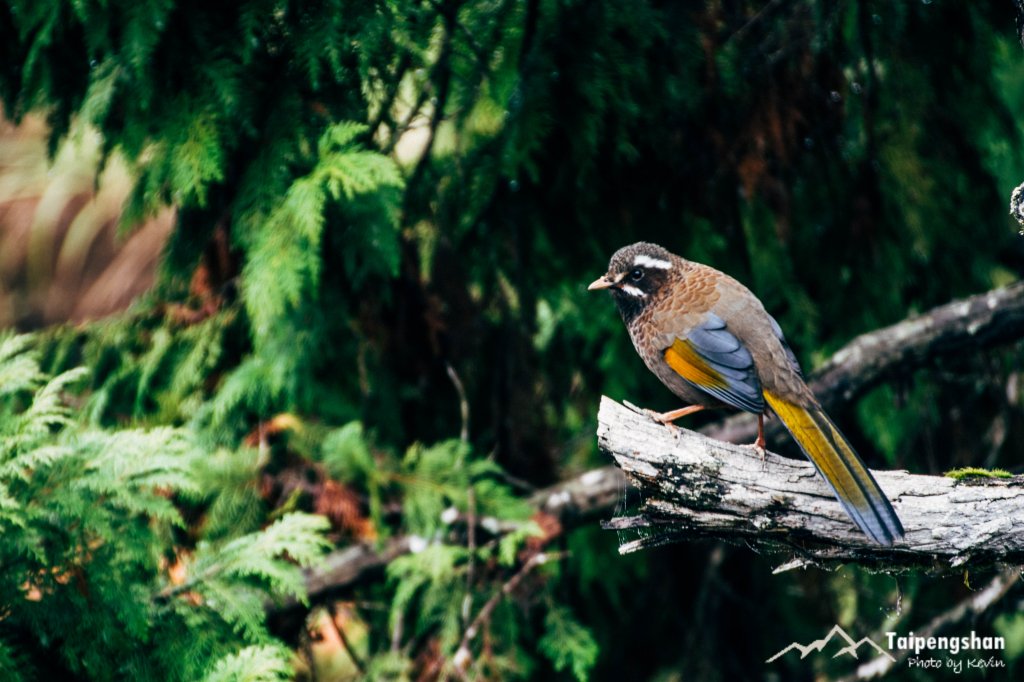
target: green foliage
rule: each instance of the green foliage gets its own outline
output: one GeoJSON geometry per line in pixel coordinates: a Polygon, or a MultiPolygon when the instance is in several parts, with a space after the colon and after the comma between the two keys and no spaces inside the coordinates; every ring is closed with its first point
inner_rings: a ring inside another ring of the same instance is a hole
{"type": "Polygon", "coordinates": [[[1024,614],[1017,612],[1001,614],[994,622],[993,626],[998,635],[1004,637],[1006,641],[1006,659],[1017,662],[1024,653],[1024,614]]]}
{"type": "Polygon", "coordinates": [[[510,490],[509,486],[499,481],[500,469],[487,460],[470,458],[468,447],[458,441],[448,441],[429,447],[414,445],[407,451],[396,478],[405,484],[406,492],[403,504],[403,520],[410,532],[429,537],[441,527],[443,511],[452,506],[460,510],[469,509],[468,491],[472,490],[475,498],[475,514],[506,520],[523,519],[531,513],[530,507],[510,490]]]}
{"type": "Polygon", "coordinates": [[[285,516],[262,531],[237,538],[221,545],[201,543],[197,546],[193,564],[187,568],[193,577],[173,590],[176,595],[191,589],[207,604],[219,611],[219,617],[246,641],[260,641],[266,639],[265,612],[266,595],[271,594],[281,599],[289,597],[305,601],[305,589],[301,567],[308,567],[329,547],[322,534],[330,526],[324,517],[293,513],[285,516]]]}
{"type": "Polygon", "coordinates": [[[415,626],[412,636],[421,636],[430,631],[437,631],[440,647],[450,655],[454,652],[461,635],[460,613],[461,597],[465,584],[463,575],[468,554],[464,548],[434,544],[419,552],[399,558],[388,567],[388,577],[396,585],[389,618],[390,629],[393,630],[411,613],[416,615],[412,620],[415,626]]]}
{"type": "Polygon", "coordinates": [[[209,376],[224,370],[226,346],[231,344],[238,325],[238,311],[230,308],[194,324],[182,326],[149,311],[97,323],[82,331],[54,330],[42,338],[46,365],[55,368],[81,363],[92,368],[88,412],[91,422],[98,426],[128,420],[165,424],[181,424],[198,418],[209,399],[209,376]]]}
{"type": "Polygon", "coordinates": [[[597,644],[589,631],[575,620],[570,612],[563,607],[556,607],[549,610],[545,618],[545,633],[539,642],[540,649],[552,662],[556,670],[570,670],[577,681],[582,682],[588,679],[589,672],[596,662],[599,651],[597,644]]]}
{"type": "MultiPolygon", "coordinates": [[[[20,660],[43,677],[60,676],[60,670],[94,679],[196,679],[216,661],[247,643],[271,643],[264,621],[266,599],[305,596],[300,567],[309,565],[324,549],[323,518],[297,514],[285,516],[267,529],[220,543],[200,542],[183,585],[168,584],[167,562],[177,548],[176,532],[185,525],[178,503],[201,498],[204,489],[195,472],[203,454],[187,431],[173,428],[103,430],[81,423],[67,401],[72,386],[82,380],[85,372],[77,369],[48,379],[40,371],[28,337],[6,337],[0,340],[0,375],[6,378],[0,412],[0,561],[5,567],[0,593],[5,618],[0,631],[0,653],[8,669],[20,660]]],[[[244,651],[217,664],[215,679],[273,679],[287,672],[279,648],[268,647],[244,651]]]]}
{"type": "Polygon", "coordinates": [[[204,483],[204,498],[207,504],[203,528],[204,536],[210,540],[217,540],[256,530],[263,524],[267,511],[267,506],[259,494],[258,481],[260,472],[266,465],[265,457],[249,448],[242,448],[236,451],[220,448],[198,463],[196,475],[204,483]]]}
{"type": "Polygon", "coordinates": [[[324,224],[324,210],[328,198],[352,202],[360,195],[376,193],[388,187],[401,187],[403,182],[393,161],[378,153],[360,148],[357,138],[367,132],[366,126],[351,122],[342,122],[328,127],[318,140],[315,164],[309,173],[295,180],[287,190],[281,202],[263,222],[248,224],[246,239],[247,261],[243,273],[243,296],[251,323],[257,352],[262,351],[262,343],[275,337],[276,327],[305,301],[314,296],[320,280],[320,246],[324,224]]]}
{"type": "MultiPolygon", "coordinates": [[[[44,610],[79,615],[85,598],[57,579],[89,559],[88,581],[135,586],[136,599],[100,601],[72,634],[93,627],[109,647],[58,658],[82,677],[119,674],[190,679],[288,675],[256,608],[268,596],[296,593],[295,563],[319,552],[317,524],[287,511],[317,509],[329,484],[343,500],[332,536],[345,543],[362,521],[379,537],[413,534],[425,549],[390,566],[385,583],[365,588],[388,607],[366,619],[369,678],[415,678],[454,649],[471,616],[536,552],[542,524],[530,521],[525,491],[602,462],[591,434],[600,393],[668,409],[672,398],[643,368],[609,302],[583,291],[617,247],[644,238],[731,273],[751,286],[781,323],[808,371],[857,333],[1021,276],[1020,242],[1005,216],[1005,191],[1020,180],[1022,60],[1001,10],[991,3],[826,3],[666,3],[356,0],[240,2],[13,0],[0,9],[0,93],[7,116],[46,111],[54,150],[74,123],[98,130],[105,155],[120,155],[136,181],[123,226],[172,204],[178,217],[154,293],[124,317],[45,333],[41,361],[55,379],[44,381],[18,338],[0,346],[0,398],[12,465],[0,471],[0,514],[13,539],[63,601],[44,610]],[[176,551],[197,583],[182,593],[163,583],[161,563],[176,551]],[[96,672],[95,659],[117,648],[124,671],[96,672]],[[46,505],[62,540],[41,542],[46,505]],[[82,386],[81,415],[61,399],[70,386],[82,386]],[[284,413],[300,426],[266,435],[267,425],[284,413]],[[468,442],[456,441],[463,403],[469,408],[468,442]],[[468,517],[479,519],[476,550],[469,550],[468,517]],[[65,486],[66,497],[40,485],[47,476],[65,486]],[[143,642],[168,641],[166,650],[149,656],[143,642]],[[129,634],[102,624],[115,611],[129,634]],[[102,546],[89,546],[79,516],[102,546]]],[[[889,588],[864,579],[831,591],[818,578],[785,576],[765,585],[768,560],[738,561],[742,547],[612,560],[612,539],[576,535],[568,567],[501,601],[489,623],[496,646],[474,645],[474,676],[646,677],[670,671],[689,680],[763,677],[765,651],[727,649],[715,615],[754,601],[805,642],[837,610],[867,633],[877,629],[877,597],[889,588]],[[647,621],[667,603],[693,610],[669,627],[647,621]],[[639,643],[661,652],[647,661],[622,658],[639,643]]],[[[836,418],[870,462],[936,472],[967,465],[1017,467],[1024,438],[1011,389],[1023,358],[1019,345],[988,359],[971,354],[881,387],[836,418]],[[994,434],[989,454],[977,452],[980,433],[994,434]]],[[[50,640],[25,653],[0,630],[0,660],[38,661],[67,644],[50,640]]],[[[737,625],[748,642],[765,641],[763,617],[737,625]]],[[[908,579],[902,588],[928,602],[928,583],[908,579]]],[[[782,678],[807,675],[780,667],[782,678]]]]}
{"type": "Polygon", "coordinates": [[[369,516],[377,528],[386,529],[383,512],[383,494],[388,484],[387,475],[392,466],[380,466],[372,455],[360,422],[351,422],[340,428],[333,430],[324,437],[321,446],[321,459],[332,477],[344,481],[367,494],[369,516]]]}
{"type": "MultiPolygon", "coordinates": [[[[123,219],[127,227],[169,203],[178,206],[182,224],[197,225],[203,235],[221,218],[241,259],[241,301],[253,357],[230,371],[218,401],[201,416],[219,426],[236,427],[248,413],[282,409],[298,400],[311,405],[313,398],[304,387],[319,368],[311,356],[339,330],[310,319],[310,304],[317,301],[323,270],[325,228],[359,241],[366,251],[358,259],[346,251],[341,262],[352,282],[398,273],[398,218],[402,178],[395,161],[369,146],[364,107],[359,106],[360,75],[384,69],[392,37],[377,20],[380,12],[402,11],[384,4],[328,1],[286,7],[260,0],[243,6],[197,8],[166,0],[142,3],[119,1],[98,6],[57,0],[10,3],[11,39],[25,52],[19,73],[0,84],[6,110],[17,117],[40,105],[50,109],[54,145],[69,128],[71,114],[102,131],[105,153],[122,155],[132,167],[136,185],[123,219]]],[[[204,380],[217,368],[218,350],[195,336],[216,339],[217,323],[208,321],[192,334],[192,358],[181,358],[178,330],[156,329],[139,367],[115,367],[94,407],[100,413],[125,409],[110,394],[135,383],[137,402],[155,398],[149,383],[178,361],[187,372],[162,374],[178,380],[168,408],[198,409],[198,400],[178,404],[200,371],[204,380]]],[[[184,227],[169,244],[170,261],[194,267],[205,245],[184,227]]],[[[152,415],[152,407],[135,404],[131,413],[152,415]]],[[[110,352],[113,339],[107,336],[99,352],[110,352]]]]}
{"type": "Polygon", "coordinates": [[[216,662],[212,670],[203,678],[203,682],[275,682],[292,679],[293,671],[289,662],[290,652],[283,647],[277,646],[263,645],[261,646],[249,646],[236,653],[228,655],[216,662]]]}
{"type": "MultiPolygon", "coordinates": [[[[412,553],[396,558],[386,567],[389,604],[386,623],[379,626],[411,642],[431,640],[437,656],[451,661],[471,620],[510,575],[520,569],[536,549],[530,547],[543,535],[537,524],[529,519],[531,507],[512,491],[493,462],[476,458],[467,444],[453,440],[429,446],[412,445],[401,459],[386,452],[374,452],[358,422],[330,431],[322,440],[320,456],[332,475],[369,492],[371,519],[382,525],[381,507],[391,498],[401,500],[400,529],[410,537],[412,553]],[[474,547],[468,546],[467,533],[474,533],[474,547]]],[[[523,626],[546,592],[545,588],[529,600],[530,609],[496,608],[487,623],[490,629],[508,634],[489,644],[481,668],[502,668],[502,676],[519,675],[527,662],[513,664],[524,636],[523,626]]],[[[403,679],[417,662],[397,652],[385,641],[382,647],[371,652],[369,679],[403,679]]],[[[473,645],[474,658],[480,646],[473,645]]]]}

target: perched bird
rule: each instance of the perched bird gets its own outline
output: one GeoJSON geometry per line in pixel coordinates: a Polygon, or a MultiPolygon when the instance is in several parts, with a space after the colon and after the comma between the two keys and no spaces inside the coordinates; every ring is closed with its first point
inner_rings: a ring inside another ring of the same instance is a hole
{"type": "Polygon", "coordinates": [[[664,423],[707,408],[730,407],[759,415],[757,447],[764,452],[763,418],[769,411],[778,416],[860,529],[876,542],[887,546],[904,536],[904,529],[891,504],[848,441],[822,409],[803,379],[801,370],[778,325],[757,297],[736,279],[708,266],[685,260],[652,243],[640,242],[620,249],[612,256],[607,273],[589,285],[588,290],[609,289],[628,330],[633,344],[649,369],[688,406],[652,417],[664,423]]]}

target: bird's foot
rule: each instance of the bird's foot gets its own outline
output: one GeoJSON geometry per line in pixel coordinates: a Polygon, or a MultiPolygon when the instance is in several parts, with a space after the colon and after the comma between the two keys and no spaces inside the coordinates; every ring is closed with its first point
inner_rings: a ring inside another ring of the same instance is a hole
{"type": "Polygon", "coordinates": [[[648,409],[639,407],[627,401],[624,401],[625,406],[638,413],[646,416],[652,420],[666,426],[674,436],[678,437],[681,429],[672,422],[682,417],[705,409],[705,407],[700,405],[693,405],[666,412],[661,413],[648,409]]]}
{"type": "Polygon", "coordinates": [[[752,443],[744,444],[739,447],[752,449],[760,458],[762,465],[766,465],[766,456],[767,452],[765,443],[763,439],[759,439],[752,443]]]}
{"type": "Polygon", "coordinates": [[[651,420],[659,423],[666,427],[672,435],[678,438],[680,432],[680,428],[674,424],[672,420],[666,418],[666,413],[659,413],[649,409],[643,409],[643,413],[651,419],[651,420]]]}
{"type": "Polygon", "coordinates": [[[651,410],[643,410],[647,415],[655,421],[663,424],[670,425],[676,420],[688,415],[698,412],[706,408],[701,405],[693,405],[662,413],[658,413],[651,410]]]}

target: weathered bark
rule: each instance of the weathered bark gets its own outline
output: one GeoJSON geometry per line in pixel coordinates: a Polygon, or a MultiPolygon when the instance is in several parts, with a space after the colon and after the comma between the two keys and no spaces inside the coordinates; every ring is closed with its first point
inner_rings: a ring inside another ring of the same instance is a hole
{"type": "Polygon", "coordinates": [[[1015,7],[1016,26],[1018,35],[1018,39],[1024,47],[1024,0],[1012,0],[1015,7]]]}
{"type": "Polygon", "coordinates": [[[1024,562],[1024,477],[959,481],[947,477],[916,475],[901,471],[875,472],[876,479],[889,497],[907,532],[905,540],[890,548],[874,544],[851,521],[810,462],[767,454],[764,461],[753,448],[713,440],[694,432],[663,425],[608,398],[603,398],[599,414],[598,440],[602,450],[609,453],[646,498],[638,514],[604,524],[613,529],[644,528],[647,535],[619,546],[622,553],[676,541],[705,536],[743,541],[754,547],[786,552],[795,558],[780,569],[818,562],[849,562],[886,569],[918,568],[939,570],[971,565],[1024,562]]]}
{"type": "MultiPolygon", "coordinates": [[[[1010,208],[1010,214],[1018,223],[1022,227],[1021,234],[1024,234],[1024,182],[1014,189],[1011,195],[1010,208]]],[[[1020,0],[1020,6],[1024,6],[1024,0],[1020,0]]]]}

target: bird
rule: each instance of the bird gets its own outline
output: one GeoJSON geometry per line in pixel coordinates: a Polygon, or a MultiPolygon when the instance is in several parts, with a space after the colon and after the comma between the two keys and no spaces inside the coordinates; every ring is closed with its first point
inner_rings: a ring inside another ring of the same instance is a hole
{"type": "Polygon", "coordinates": [[[870,539],[881,545],[890,546],[905,536],[903,525],[888,499],[854,449],[823,409],[805,382],[801,368],[780,327],[754,293],[736,279],[712,267],[684,259],[655,244],[641,241],[621,248],[612,256],[606,273],[589,285],[588,290],[609,290],[636,349],[646,365],[686,406],[664,413],[648,412],[655,420],[670,425],[679,418],[709,408],[732,408],[758,415],[758,436],[754,445],[764,454],[764,419],[767,413],[776,415],[829,486],[849,516],[870,539]]]}

